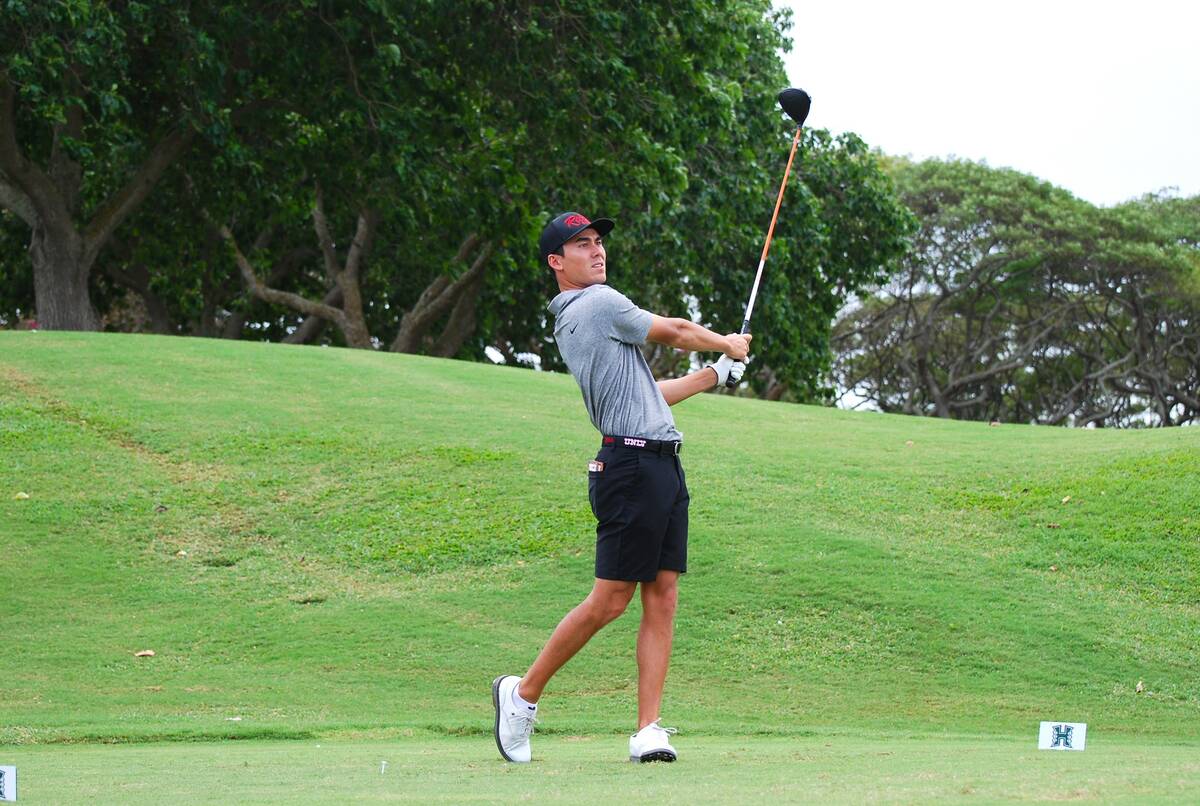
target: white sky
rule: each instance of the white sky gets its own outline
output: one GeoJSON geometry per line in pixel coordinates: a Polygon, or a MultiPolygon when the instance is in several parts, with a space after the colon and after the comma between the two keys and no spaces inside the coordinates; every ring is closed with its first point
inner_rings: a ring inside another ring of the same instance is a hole
{"type": "Polygon", "coordinates": [[[956,156],[1020,170],[1052,182],[1095,204],[1108,205],[1173,185],[1181,195],[1200,195],[1200,3],[1195,0],[1126,2],[1062,0],[949,1],[914,0],[806,3],[788,0],[794,11],[793,51],[783,57],[791,83],[808,91],[814,100],[807,124],[837,133],[851,130],[887,153],[918,158],[956,156]]]}

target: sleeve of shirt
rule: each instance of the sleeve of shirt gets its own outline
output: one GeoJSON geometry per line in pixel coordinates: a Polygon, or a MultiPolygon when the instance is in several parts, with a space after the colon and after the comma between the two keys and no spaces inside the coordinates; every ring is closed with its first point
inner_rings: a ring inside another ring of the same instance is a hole
{"type": "Polygon", "coordinates": [[[620,342],[636,345],[644,345],[652,323],[652,313],[638,307],[620,292],[610,288],[603,298],[604,310],[610,321],[610,336],[620,342]]]}

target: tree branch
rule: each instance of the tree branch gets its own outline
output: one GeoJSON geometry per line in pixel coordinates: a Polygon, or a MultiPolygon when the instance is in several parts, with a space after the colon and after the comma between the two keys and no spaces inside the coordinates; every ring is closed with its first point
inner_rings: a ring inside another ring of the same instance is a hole
{"type": "Polygon", "coordinates": [[[282,291],[268,287],[257,275],[255,269],[239,248],[235,237],[226,225],[220,225],[218,231],[221,236],[232,249],[236,262],[244,281],[254,296],[268,303],[283,305],[306,315],[320,317],[341,325],[342,311],[327,304],[314,302],[294,293],[282,291]]]}
{"type": "Polygon", "coordinates": [[[0,71],[0,200],[32,226],[50,220],[61,222],[70,220],[67,210],[50,177],[25,158],[16,139],[16,92],[6,72],[0,71]],[[22,195],[26,203],[21,203],[22,195]],[[11,190],[5,191],[6,186],[11,190]]]}
{"type": "Polygon", "coordinates": [[[78,215],[82,188],[83,166],[69,155],[63,138],[79,139],[82,135],[83,127],[83,109],[76,104],[69,104],[66,109],[66,122],[54,125],[48,173],[62,197],[65,205],[73,217],[78,215]]]}
{"type": "MultiPolygon", "coordinates": [[[[308,316],[294,331],[283,339],[283,343],[294,344],[308,344],[329,321],[319,316],[308,316]]],[[[342,289],[336,286],[327,292],[322,301],[325,305],[336,306],[342,305],[342,289]]]]}
{"type": "Polygon", "coordinates": [[[357,285],[360,276],[361,264],[370,250],[376,229],[377,217],[373,210],[365,209],[359,213],[356,230],[343,271],[347,279],[357,285]]]}
{"type": "Polygon", "coordinates": [[[0,170],[0,206],[13,212],[31,228],[36,225],[37,217],[37,212],[31,200],[18,186],[8,180],[5,174],[0,170]]]}
{"type": "Polygon", "coordinates": [[[442,357],[450,358],[457,354],[466,340],[474,331],[477,323],[476,316],[477,301],[484,284],[484,277],[481,273],[463,290],[455,304],[449,318],[432,351],[432,355],[442,357]]]}
{"type": "Polygon", "coordinates": [[[95,213],[84,231],[85,261],[89,266],[115,230],[147,197],[163,174],[189,147],[194,137],[194,129],[181,127],[172,131],[157,143],[126,185],[112,195],[95,213]]]}
{"type": "Polygon", "coordinates": [[[328,283],[332,285],[336,284],[340,268],[336,255],[325,212],[321,185],[317,182],[315,192],[315,197],[312,215],[315,229],[322,255],[328,283]]]}
{"type": "MultiPolygon", "coordinates": [[[[465,288],[481,275],[495,247],[495,242],[486,240],[468,271],[452,282],[444,275],[439,275],[424,291],[416,304],[402,317],[400,329],[390,348],[394,352],[415,352],[424,331],[452,307],[465,288]]],[[[455,260],[465,260],[470,251],[480,240],[478,234],[472,234],[463,241],[455,260]]]]}

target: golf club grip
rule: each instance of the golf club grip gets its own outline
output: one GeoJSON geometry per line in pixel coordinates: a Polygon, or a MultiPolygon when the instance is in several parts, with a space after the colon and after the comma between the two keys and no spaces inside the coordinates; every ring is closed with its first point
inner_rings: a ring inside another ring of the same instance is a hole
{"type": "MultiPolygon", "coordinates": [[[[735,380],[732,376],[728,376],[725,382],[726,388],[735,388],[740,382],[740,377],[735,380]]],[[[744,335],[749,333],[749,319],[745,319],[739,332],[744,335]]]]}
{"type": "MultiPolygon", "coordinates": [[[[731,376],[725,380],[725,387],[731,389],[736,387],[740,383],[740,379],[735,379],[731,376]]],[[[749,333],[749,319],[745,319],[739,332],[743,335],[749,333]]]]}

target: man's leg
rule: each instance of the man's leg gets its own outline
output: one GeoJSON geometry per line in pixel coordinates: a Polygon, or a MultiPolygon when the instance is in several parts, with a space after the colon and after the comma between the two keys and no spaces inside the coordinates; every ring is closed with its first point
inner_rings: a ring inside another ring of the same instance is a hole
{"type": "Polygon", "coordinates": [[[638,730],[659,719],[663,691],[672,647],[674,618],[676,610],[679,572],[660,569],[654,582],[642,583],[641,593],[643,612],[637,640],[638,686],[638,730]]]}
{"type": "MultiPolygon", "coordinates": [[[[568,613],[557,626],[549,640],[521,681],[517,692],[520,697],[532,703],[537,702],[550,678],[585,645],[599,630],[622,614],[630,601],[638,582],[596,579],[593,589],[585,600],[568,613]]],[[[641,652],[639,647],[639,665],[641,652]]]]}

